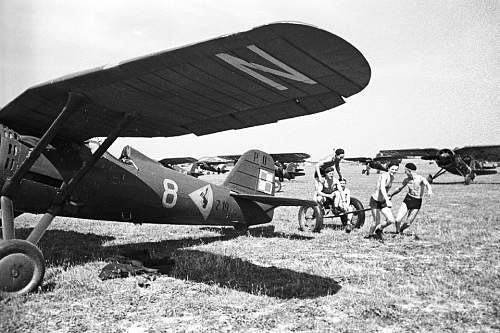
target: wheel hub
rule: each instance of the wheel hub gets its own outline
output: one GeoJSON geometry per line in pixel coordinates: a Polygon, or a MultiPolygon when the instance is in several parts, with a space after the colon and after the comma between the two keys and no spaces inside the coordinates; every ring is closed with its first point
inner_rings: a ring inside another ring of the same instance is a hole
{"type": "Polygon", "coordinates": [[[21,253],[13,253],[0,259],[0,287],[2,292],[14,292],[23,289],[32,279],[34,271],[34,266],[29,257],[21,253]]]}

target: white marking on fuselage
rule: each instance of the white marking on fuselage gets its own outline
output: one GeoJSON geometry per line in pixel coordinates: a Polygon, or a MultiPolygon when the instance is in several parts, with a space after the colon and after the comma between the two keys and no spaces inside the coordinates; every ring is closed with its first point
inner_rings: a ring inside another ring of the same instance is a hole
{"type": "Polygon", "coordinates": [[[258,70],[289,79],[312,85],[317,83],[317,82],[287,65],[254,45],[248,45],[247,48],[270,62],[281,68],[283,71],[271,68],[255,63],[251,63],[237,57],[224,53],[219,53],[215,55],[221,59],[240,70],[265,83],[279,90],[287,90],[288,88],[264,76],[253,70],[254,69],[258,70]]]}
{"type": "Polygon", "coordinates": [[[178,186],[175,181],[174,181],[170,179],[164,179],[163,183],[164,191],[162,198],[162,205],[166,208],[172,208],[175,206],[178,196],[177,194],[178,190],[178,186]]]}
{"type": "Polygon", "coordinates": [[[190,193],[189,196],[194,203],[200,211],[204,219],[206,221],[212,209],[213,201],[213,192],[210,184],[205,186],[190,193]]]}

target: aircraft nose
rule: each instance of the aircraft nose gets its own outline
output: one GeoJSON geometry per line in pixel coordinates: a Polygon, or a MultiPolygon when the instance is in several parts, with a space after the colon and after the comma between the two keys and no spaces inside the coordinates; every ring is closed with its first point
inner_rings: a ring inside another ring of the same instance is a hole
{"type": "Polygon", "coordinates": [[[443,149],[439,152],[437,162],[440,167],[444,168],[449,166],[453,164],[454,162],[454,152],[449,149],[443,149]]]}

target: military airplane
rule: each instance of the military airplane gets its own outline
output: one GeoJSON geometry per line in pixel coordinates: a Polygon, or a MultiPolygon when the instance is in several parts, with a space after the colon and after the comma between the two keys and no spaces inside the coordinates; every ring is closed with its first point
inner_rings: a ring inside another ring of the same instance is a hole
{"type": "Polygon", "coordinates": [[[206,157],[198,159],[191,157],[176,157],[172,158],[168,157],[170,158],[165,158],[159,161],[164,166],[182,173],[187,174],[194,177],[198,177],[205,174],[200,170],[202,170],[219,174],[223,174],[230,171],[226,168],[228,164],[235,164],[235,161],[227,160],[217,157],[206,157]],[[186,169],[180,165],[187,165],[186,169]]]}
{"type": "Polygon", "coordinates": [[[204,173],[199,171],[197,162],[199,161],[192,157],[178,157],[174,158],[166,158],[159,161],[163,166],[181,173],[189,175],[196,178],[200,176],[204,175],[204,173]],[[185,165],[186,167],[181,166],[185,165]]]}
{"type": "MultiPolygon", "coordinates": [[[[269,155],[271,155],[275,162],[275,184],[276,192],[281,191],[282,187],[282,182],[286,179],[291,180],[296,178],[296,177],[305,175],[304,170],[298,167],[298,163],[302,163],[311,156],[306,153],[274,153],[269,155]]],[[[237,161],[241,155],[222,155],[218,157],[229,160],[237,161]]]]}
{"type": "Polygon", "coordinates": [[[216,156],[214,157],[203,157],[198,160],[198,164],[200,169],[204,170],[210,173],[210,172],[218,174],[223,174],[230,171],[227,166],[234,163],[234,162],[230,160],[224,159],[216,156]]]}
{"type": "Polygon", "coordinates": [[[356,162],[364,164],[365,168],[362,170],[362,174],[369,175],[371,169],[376,169],[378,174],[381,171],[387,171],[389,163],[393,162],[399,164],[401,163],[402,159],[400,159],[389,157],[384,157],[377,153],[377,156],[373,158],[367,157],[348,157],[343,160],[356,162]]]}
{"type": "Polygon", "coordinates": [[[467,186],[474,180],[476,176],[487,175],[498,173],[496,169],[483,163],[488,162],[496,162],[500,161],[500,145],[485,145],[481,146],[468,146],[460,148],[450,149],[446,148],[442,149],[431,148],[419,149],[383,150],[380,151],[381,156],[395,158],[420,158],[424,160],[435,161],[440,169],[434,175],[429,174],[427,178],[429,182],[433,182],[439,176],[447,172],[464,177],[464,182],[467,186]]]}
{"type": "Polygon", "coordinates": [[[367,61],[356,48],[336,35],[312,26],[296,23],[274,23],[250,30],[147,56],[66,76],[28,89],[0,110],[0,170],[2,230],[0,245],[0,294],[5,297],[28,293],[41,283],[45,270],[44,258],[37,244],[56,216],[141,223],[233,226],[239,229],[270,222],[275,207],[315,205],[313,201],[274,196],[274,162],[272,156],[256,149],[242,155],[222,185],[215,185],[166,168],[131,147],[125,147],[119,159],[106,152],[117,137],[172,137],[191,133],[201,135],[271,123],[283,119],[307,115],[332,109],[344,103],[344,99],[363,90],[370,80],[371,70],[367,61]],[[23,212],[43,214],[26,240],[16,239],[14,217],[23,212]],[[90,145],[88,140],[99,137],[106,138],[100,145],[90,145]]]}

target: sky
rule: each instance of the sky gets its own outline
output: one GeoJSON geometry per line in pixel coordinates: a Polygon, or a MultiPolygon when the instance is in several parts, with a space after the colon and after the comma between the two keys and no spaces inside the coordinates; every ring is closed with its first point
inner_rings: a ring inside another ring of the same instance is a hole
{"type": "Polygon", "coordinates": [[[215,0],[211,1],[179,0],[148,1],[106,0],[0,0],[0,108],[31,86],[72,73],[210,39],[278,21],[292,21],[310,24],[340,36],[360,50],[371,66],[372,76],[369,85],[359,93],[346,99],[345,105],[318,114],[281,121],[277,123],[239,130],[232,130],[204,136],[187,135],[169,138],[119,138],[109,150],[118,155],[124,145],[130,145],[154,159],[185,156],[195,157],[236,154],[255,148],[271,153],[288,152],[307,152],[314,161],[332,152],[332,148],[343,147],[347,156],[374,156],[380,149],[413,148],[451,148],[471,145],[500,144],[500,0],[473,1],[353,0],[341,1],[215,0]]]}

